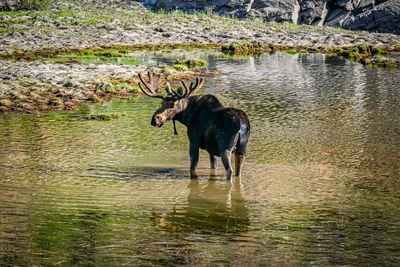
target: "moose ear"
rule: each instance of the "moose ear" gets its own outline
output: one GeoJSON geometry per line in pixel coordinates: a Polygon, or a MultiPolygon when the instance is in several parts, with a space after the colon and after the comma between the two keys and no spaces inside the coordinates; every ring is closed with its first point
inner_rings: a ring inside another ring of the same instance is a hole
{"type": "Polygon", "coordinates": [[[181,97],[183,97],[183,91],[182,87],[179,87],[177,90],[177,94],[181,97]]]}
{"type": "Polygon", "coordinates": [[[167,95],[171,96],[174,95],[171,89],[171,87],[169,83],[170,82],[167,82],[165,88],[165,89],[167,93],[167,95]]]}

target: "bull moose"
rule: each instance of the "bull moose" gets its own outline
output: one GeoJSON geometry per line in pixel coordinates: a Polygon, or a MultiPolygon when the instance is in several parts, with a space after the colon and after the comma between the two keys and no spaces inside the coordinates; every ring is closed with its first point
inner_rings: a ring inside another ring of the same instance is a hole
{"type": "Polygon", "coordinates": [[[198,78],[188,86],[185,81],[182,81],[183,88],[173,90],[167,81],[165,85],[166,96],[159,93],[159,87],[165,83],[163,75],[149,72],[148,75],[149,82],[145,81],[143,75],[139,74],[139,86],[143,92],[148,96],[162,99],[162,105],[154,114],[151,121],[152,126],[162,127],[167,120],[173,120],[175,132],[175,120],[183,124],[187,127],[187,133],[190,143],[190,178],[195,179],[198,177],[195,171],[198,163],[199,153],[199,148],[204,149],[209,153],[211,165],[211,171],[214,172],[217,165],[217,157],[221,157],[224,166],[226,171],[226,176],[229,181],[232,175],[231,156],[233,151],[235,155],[235,175],[240,176],[246,152],[247,145],[250,134],[250,125],[248,117],[246,113],[240,110],[233,108],[225,108],[214,95],[194,95],[205,83],[204,78],[198,78]]]}

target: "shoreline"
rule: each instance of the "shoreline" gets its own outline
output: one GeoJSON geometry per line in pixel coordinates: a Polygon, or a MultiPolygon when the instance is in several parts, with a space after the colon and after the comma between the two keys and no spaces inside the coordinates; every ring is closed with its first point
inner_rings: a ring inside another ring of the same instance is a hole
{"type": "Polygon", "coordinates": [[[291,47],[310,47],[315,48],[342,47],[365,43],[388,50],[392,47],[400,47],[400,35],[346,30],[338,27],[312,26],[303,24],[267,22],[259,18],[243,18],[221,16],[215,13],[184,13],[178,10],[167,13],[162,11],[154,12],[147,9],[140,2],[120,1],[116,5],[112,2],[108,5],[101,4],[101,1],[64,1],[59,2],[55,9],[41,11],[30,11],[0,12],[0,54],[8,54],[13,51],[35,51],[43,49],[54,50],[82,49],[112,46],[146,46],[167,44],[174,45],[193,43],[201,45],[214,44],[222,45],[241,40],[291,47]]]}

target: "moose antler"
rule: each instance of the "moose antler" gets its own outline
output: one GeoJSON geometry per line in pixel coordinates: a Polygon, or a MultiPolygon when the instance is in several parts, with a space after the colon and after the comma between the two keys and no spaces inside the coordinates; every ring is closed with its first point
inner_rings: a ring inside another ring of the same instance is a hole
{"type": "Polygon", "coordinates": [[[182,81],[182,84],[185,89],[185,92],[182,97],[189,97],[189,96],[194,94],[203,86],[205,82],[204,78],[199,79],[197,76],[195,82],[191,82],[190,85],[190,87],[188,87],[185,81],[182,81]]]}
{"type": "MultiPolygon", "coordinates": [[[[140,81],[138,84],[141,90],[147,95],[151,97],[163,98],[163,96],[158,93],[159,87],[165,82],[164,78],[162,74],[152,73],[148,72],[149,82],[146,82],[143,77],[142,73],[138,73],[140,81]]],[[[195,82],[191,82],[189,88],[184,80],[182,82],[185,92],[183,93],[183,88],[179,88],[175,92],[167,81],[165,88],[168,96],[176,96],[179,98],[183,98],[188,97],[196,92],[203,86],[205,82],[204,78],[199,79],[197,76],[195,82]]]]}
{"type": "Polygon", "coordinates": [[[163,83],[164,82],[162,74],[152,73],[148,72],[149,82],[146,82],[143,77],[141,73],[138,74],[141,82],[137,83],[142,91],[147,95],[151,97],[163,98],[163,96],[157,92],[159,88],[163,83]]]}

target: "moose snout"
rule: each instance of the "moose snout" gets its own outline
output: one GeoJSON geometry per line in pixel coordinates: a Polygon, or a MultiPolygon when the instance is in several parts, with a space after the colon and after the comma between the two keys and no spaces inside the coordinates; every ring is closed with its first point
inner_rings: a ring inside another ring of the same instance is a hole
{"type": "Polygon", "coordinates": [[[164,123],[164,121],[162,117],[163,116],[161,116],[157,114],[152,117],[151,125],[154,126],[162,127],[164,123]]]}

